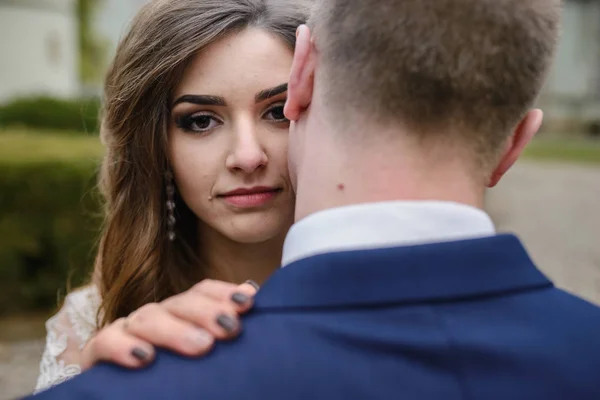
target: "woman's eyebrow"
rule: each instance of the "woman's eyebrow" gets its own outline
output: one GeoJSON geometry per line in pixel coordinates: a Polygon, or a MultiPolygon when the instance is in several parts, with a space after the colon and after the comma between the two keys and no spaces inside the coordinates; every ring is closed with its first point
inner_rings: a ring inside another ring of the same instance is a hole
{"type": "Polygon", "coordinates": [[[181,103],[188,103],[200,105],[222,106],[226,106],[225,100],[223,97],[208,95],[191,95],[187,94],[189,95],[184,95],[180,97],[173,103],[172,108],[181,103]]]}
{"type": "MultiPolygon", "coordinates": [[[[227,104],[223,97],[210,95],[194,95],[188,94],[180,97],[173,102],[172,108],[181,103],[188,103],[200,105],[219,106],[226,106],[227,104]]],[[[288,83],[284,83],[274,87],[263,90],[256,94],[254,102],[259,103],[273,97],[285,92],[288,90],[288,83]]]]}
{"type": "Polygon", "coordinates": [[[288,83],[284,83],[277,86],[267,89],[263,90],[256,94],[255,99],[255,103],[259,103],[273,97],[285,92],[288,90],[288,83]]]}

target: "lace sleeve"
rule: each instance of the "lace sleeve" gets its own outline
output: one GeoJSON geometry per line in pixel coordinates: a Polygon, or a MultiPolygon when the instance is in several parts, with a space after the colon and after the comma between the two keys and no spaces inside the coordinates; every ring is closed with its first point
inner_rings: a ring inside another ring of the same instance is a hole
{"type": "Polygon", "coordinates": [[[100,302],[100,296],[96,287],[92,285],[76,291],[66,296],[64,305],[60,311],[46,322],[47,337],[45,347],[40,364],[40,373],[35,389],[35,393],[61,383],[70,378],[79,374],[81,370],[79,363],[81,350],[96,330],[96,316],[100,302]]]}

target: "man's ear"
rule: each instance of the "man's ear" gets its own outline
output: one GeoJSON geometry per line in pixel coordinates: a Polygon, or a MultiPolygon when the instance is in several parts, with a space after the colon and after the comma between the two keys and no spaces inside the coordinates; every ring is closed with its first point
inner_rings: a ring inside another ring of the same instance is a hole
{"type": "Polygon", "coordinates": [[[539,130],[541,126],[543,118],[543,111],[536,109],[528,112],[518,125],[513,134],[507,141],[504,150],[500,159],[488,182],[488,187],[495,187],[505,173],[512,167],[519,157],[526,146],[533,138],[539,130]]]}
{"type": "Polygon", "coordinates": [[[288,84],[288,89],[287,100],[284,109],[284,113],[287,119],[291,121],[296,121],[300,115],[311,103],[313,92],[315,61],[315,57],[313,45],[309,28],[305,25],[301,25],[298,29],[296,35],[296,43],[292,67],[288,84]]]}

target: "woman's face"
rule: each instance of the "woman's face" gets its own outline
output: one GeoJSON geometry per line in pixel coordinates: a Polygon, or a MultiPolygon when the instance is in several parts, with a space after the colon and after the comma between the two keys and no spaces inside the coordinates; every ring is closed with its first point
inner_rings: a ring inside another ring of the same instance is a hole
{"type": "Polygon", "coordinates": [[[169,147],[173,172],[178,190],[184,201],[200,220],[202,230],[210,229],[238,243],[259,243],[283,235],[293,221],[294,196],[287,171],[287,148],[289,123],[282,114],[293,53],[281,39],[259,29],[248,29],[228,36],[202,50],[190,63],[174,93],[169,129],[169,147]]]}

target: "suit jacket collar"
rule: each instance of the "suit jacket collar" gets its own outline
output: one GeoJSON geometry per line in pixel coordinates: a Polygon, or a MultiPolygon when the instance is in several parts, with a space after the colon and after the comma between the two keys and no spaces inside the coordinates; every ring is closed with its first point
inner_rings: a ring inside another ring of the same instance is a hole
{"type": "Polygon", "coordinates": [[[299,260],[276,272],[262,288],[256,298],[256,311],[272,308],[305,308],[361,306],[456,300],[477,297],[498,295],[506,292],[523,291],[552,286],[551,282],[536,268],[519,240],[514,235],[499,235],[486,238],[451,242],[370,250],[350,251],[323,254],[299,260]]]}

